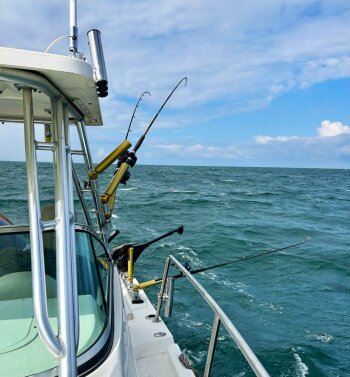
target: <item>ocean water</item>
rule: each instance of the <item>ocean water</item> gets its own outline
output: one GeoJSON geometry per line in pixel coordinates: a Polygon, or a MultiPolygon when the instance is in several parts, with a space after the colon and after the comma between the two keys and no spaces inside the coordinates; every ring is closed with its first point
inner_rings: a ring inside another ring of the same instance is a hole
{"type": "MultiPolygon", "coordinates": [[[[161,276],[166,256],[171,253],[183,263],[189,262],[193,270],[295,243],[307,237],[313,238],[303,245],[274,254],[212,270],[196,275],[200,282],[223,308],[272,376],[289,377],[340,377],[350,376],[350,271],[349,266],[350,243],[350,170],[261,168],[136,166],[127,185],[119,188],[112,222],[122,233],[112,242],[116,245],[127,242],[142,243],[183,224],[186,230],[182,236],[176,234],[148,248],[136,263],[135,273],[140,282],[161,276]]],[[[184,278],[176,281],[172,318],[165,320],[181,348],[191,359],[196,369],[203,372],[213,319],[212,312],[184,278]]],[[[17,223],[27,222],[25,166],[21,163],[0,162],[0,210],[17,223]]],[[[245,377],[254,375],[225,330],[221,329],[219,334],[212,375],[220,377],[245,377]]],[[[52,194],[49,166],[41,163],[39,170],[41,193],[44,202],[49,200],[52,194]]],[[[153,287],[147,292],[155,304],[159,288],[153,287]]],[[[100,183],[104,188],[110,177],[105,177],[100,183]]]]}

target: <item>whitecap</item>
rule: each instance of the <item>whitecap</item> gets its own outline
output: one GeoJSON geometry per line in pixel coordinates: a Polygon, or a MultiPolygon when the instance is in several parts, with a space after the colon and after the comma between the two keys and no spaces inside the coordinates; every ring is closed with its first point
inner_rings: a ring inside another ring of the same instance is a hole
{"type": "Polygon", "coordinates": [[[296,360],[296,376],[299,377],[306,377],[309,373],[309,369],[306,364],[302,362],[301,357],[296,353],[294,353],[294,356],[296,360]]]}
{"type": "Polygon", "coordinates": [[[307,337],[310,339],[316,340],[324,343],[328,343],[334,340],[334,337],[331,335],[324,332],[316,331],[314,332],[307,330],[306,329],[307,337]]]}

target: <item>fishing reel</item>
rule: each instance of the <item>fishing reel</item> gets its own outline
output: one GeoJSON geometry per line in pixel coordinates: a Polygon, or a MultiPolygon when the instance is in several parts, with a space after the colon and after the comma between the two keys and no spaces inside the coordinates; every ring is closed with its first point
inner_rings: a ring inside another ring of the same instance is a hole
{"type": "MultiPolygon", "coordinates": [[[[137,160],[137,157],[134,151],[129,152],[131,151],[126,150],[118,159],[117,166],[116,171],[115,169],[114,175],[116,175],[119,169],[123,163],[128,163],[129,166],[132,167],[136,164],[137,160]]],[[[121,180],[120,183],[126,185],[126,184],[129,179],[131,175],[130,170],[126,171],[121,180]]]]}

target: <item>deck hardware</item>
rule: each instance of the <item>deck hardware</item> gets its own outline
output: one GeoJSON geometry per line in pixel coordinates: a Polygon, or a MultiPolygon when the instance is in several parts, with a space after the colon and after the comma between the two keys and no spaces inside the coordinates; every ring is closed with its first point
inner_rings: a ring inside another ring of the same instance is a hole
{"type": "Polygon", "coordinates": [[[155,334],[154,332],[154,337],[162,337],[166,336],[166,333],[164,332],[156,332],[155,334]]]}
{"type": "Polygon", "coordinates": [[[57,143],[53,142],[39,142],[35,141],[35,146],[37,150],[46,151],[50,151],[54,152],[57,146],[57,143]]]}
{"type": "Polygon", "coordinates": [[[109,244],[120,232],[118,229],[117,229],[115,229],[107,236],[107,240],[109,244]]]}
{"type": "Polygon", "coordinates": [[[151,314],[149,315],[148,315],[144,318],[148,320],[154,319],[155,315],[156,314],[151,314]]]}

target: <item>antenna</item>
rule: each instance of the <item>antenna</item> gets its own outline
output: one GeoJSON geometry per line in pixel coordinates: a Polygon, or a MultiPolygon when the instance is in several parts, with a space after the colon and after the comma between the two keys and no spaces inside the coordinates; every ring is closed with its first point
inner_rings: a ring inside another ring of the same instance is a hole
{"type": "Polygon", "coordinates": [[[78,51],[78,37],[77,16],[77,0],[70,0],[70,34],[71,38],[70,43],[70,49],[69,47],[70,52],[74,54],[75,55],[78,51]]]}

